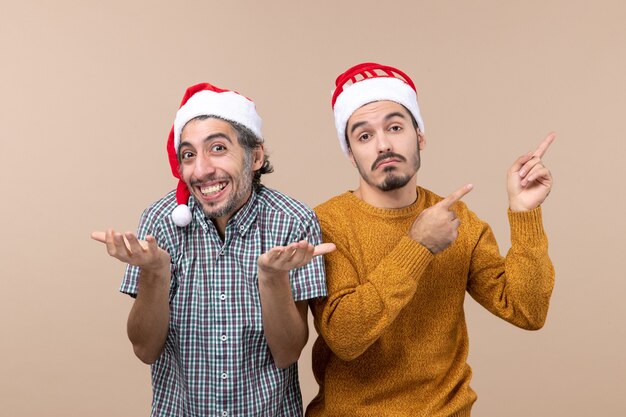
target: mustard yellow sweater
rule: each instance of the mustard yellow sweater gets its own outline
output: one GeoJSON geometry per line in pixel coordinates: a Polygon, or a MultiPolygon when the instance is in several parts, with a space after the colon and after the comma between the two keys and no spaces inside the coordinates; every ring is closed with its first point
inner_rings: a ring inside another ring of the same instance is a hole
{"type": "Polygon", "coordinates": [[[554,271],[547,252],[548,244],[542,224],[540,208],[524,213],[508,212],[511,231],[511,248],[505,258],[501,256],[491,229],[461,202],[453,207],[461,222],[459,237],[448,249],[436,255],[407,236],[408,229],[421,211],[441,200],[439,196],[418,186],[418,200],[410,206],[400,209],[380,209],[369,205],[348,192],[334,198],[316,208],[325,241],[336,243],[337,251],[325,256],[329,297],[317,301],[312,305],[318,337],[313,347],[313,371],[321,390],[306,410],[307,417],[410,416],[468,416],[477,396],[470,387],[471,370],[466,361],[468,354],[468,338],[463,306],[466,291],[478,302],[494,314],[524,329],[539,329],[544,324],[554,281],[554,271]]]}

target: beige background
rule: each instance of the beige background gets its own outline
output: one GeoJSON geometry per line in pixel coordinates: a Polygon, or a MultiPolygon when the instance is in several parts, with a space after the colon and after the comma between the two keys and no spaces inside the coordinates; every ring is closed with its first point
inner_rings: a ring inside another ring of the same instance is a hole
{"type": "MultiPolygon", "coordinates": [[[[368,59],[404,68],[417,83],[428,139],[418,182],[444,195],[467,181],[477,186],[465,201],[494,228],[503,251],[509,247],[506,217],[505,171],[517,155],[534,148],[549,130],[559,135],[546,158],[557,183],[543,210],[558,278],[547,323],[539,333],[519,330],[494,317],[468,298],[466,311],[471,339],[470,363],[475,371],[473,386],[480,396],[474,411],[476,416],[581,416],[626,415],[625,306],[625,176],[624,113],[626,109],[626,7],[622,1],[536,0],[522,2],[502,1],[240,1],[68,1],[3,1],[0,14],[0,94],[2,207],[0,252],[2,257],[0,320],[0,416],[148,416],[151,395],[148,368],[135,359],[124,331],[131,299],[116,292],[124,266],[106,256],[104,248],[87,238],[92,230],[109,227],[134,230],[143,209],[175,186],[166,161],[165,140],[185,87],[202,80],[238,90],[257,101],[275,171],[265,182],[313,206],[357,184],[357,175],[340,151],[335,139],[329,101],[335,77],[349,66],[368,59]]],[[[312,338],[299,363],[304,401],[308,402],[318,389],[309,370],[312,338]]]]}

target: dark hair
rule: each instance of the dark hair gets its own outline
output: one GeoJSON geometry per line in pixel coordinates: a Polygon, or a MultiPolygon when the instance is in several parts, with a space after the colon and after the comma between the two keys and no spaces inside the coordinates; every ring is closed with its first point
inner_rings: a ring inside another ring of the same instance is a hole
{"type": "MultiPolygon", "coordinates": [[[[222,120],[230,124],[236,132],[239,145],[244,149],[246,159],[247,158],[251,158],[252,152],[259,147],[261,143],[259,138],[248,128],[242,124],[213,115],[200,115],[189,120],[185,125],[192,121],[200,121],[212,118],[222,120]]],[[[261,178],[262,175],[272,173],[274,169],[269,160],[269,156],[265,152],[263,164],[260,169],[254,171],[253,180],[253,185],[256,191],[257,190],[262,187],[261,178]]],[[[180,164],[180,154],[178,154],[178,159],[180,164]]]]}
{"type": "MultiPolygon", "coordinates": [[[[410,116],[412,124],[414,129],[418,129],[419,126],[416,120],[411,111],[410,111],[403,105],[399,103],[397,104],[399,104],[405,109],[410,116]]],[[[346,142],[347,146],[347,149],[351,149],[349,140],[348,137],[347,125],[344,134],[344,138],[346,142]]]]}

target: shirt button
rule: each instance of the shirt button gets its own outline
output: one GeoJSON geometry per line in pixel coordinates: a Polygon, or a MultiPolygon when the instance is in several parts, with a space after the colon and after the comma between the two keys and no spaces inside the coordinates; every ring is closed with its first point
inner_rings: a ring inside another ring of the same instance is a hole
{"type": "Polygon", "coordinates": [[[242,232],[246,229],[245,228],[244,226],[240,226],[239,228],[240,232],[242,232]]]}
{"type": "Polygon", "coordinates": [[[228,411],[222,411],[221,415],[224,417],[227,417],[228,415],[228,411]]]}
{"type": "Polygon", "coordinates": [[[226,300],[226,296],[223,292],[222,295],[221,293],[219,297],[222,301],[226,300]]]}
{"type": "Polygon", "coordinates": [[[227,379],[227,375],[228,377],[227,373],[223,373],[222,372],[221,377],[223,380],[227,379]]]}
{"type": "Polygon", "coordinates": [[[227,336],[226,335],[222,335],[220,339],[221,339],[221,341],[225,342],[227,340],[227,336]]]}

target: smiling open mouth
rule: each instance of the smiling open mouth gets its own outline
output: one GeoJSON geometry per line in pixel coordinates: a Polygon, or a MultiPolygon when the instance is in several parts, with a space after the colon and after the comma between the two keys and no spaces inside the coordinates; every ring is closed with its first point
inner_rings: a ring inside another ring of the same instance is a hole
{"type": "Polygon", "coordinates": [[[219,192],[225,188],[227,184],[226,182],[222,182],[206,187],[200,187],[200,192],[201,192],[203,196],[210,196],[215,194],[219,192]]]}

